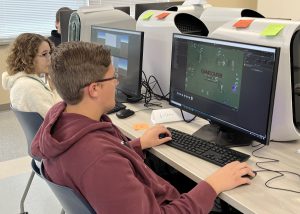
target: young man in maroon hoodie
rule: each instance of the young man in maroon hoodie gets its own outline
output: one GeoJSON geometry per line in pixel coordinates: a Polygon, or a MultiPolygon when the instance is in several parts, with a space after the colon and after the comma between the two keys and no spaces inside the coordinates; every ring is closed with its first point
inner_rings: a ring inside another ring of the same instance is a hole
{"type": "Polygon", "coordinates": [[[163,125],[155,126],[146,131],[143,136],[137,139],[131,140],[124,136],[105,114],[115,105],[115,88],[118,83],[111,62],[110,52],[99,45],[82,42],[72,42],[63,44],[52,52],[52,69],[50,69],[50,75],[60,95],[64,101],[53,106],[46,115],[45,120],[36,136],[32,145],[32,154],[43,159],[45,167],[46,176],[55,183],[69,187],[82,194],[88,201],[98,214],[130,214],[137,213],[141,214],[166,213],[170,214],[207,213],[212,209],[215,199],[219,193],[250,182],[249,178],[242,178],[244,174],[254,175],[250,167],[245,163],[233,162],[220,169],[203,181],[199,182],[191,191],[180,195],[178,191],[169,183],[154,173],[144,162],[144,155],[142,150],[164,143],[171,140],[171,136],[159,140],[159,134],[164,133],[171,135],[163,125]]]}

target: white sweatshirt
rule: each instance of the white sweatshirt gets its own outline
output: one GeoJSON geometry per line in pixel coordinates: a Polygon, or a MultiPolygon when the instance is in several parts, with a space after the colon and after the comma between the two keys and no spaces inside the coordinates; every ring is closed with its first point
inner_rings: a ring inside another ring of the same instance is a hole
{"type": "Polygon", "coordinates": [[[51,90],[49,86],[44,82],[42,78],[35,74],[27,74],[24,72],[19,72],[16,74],[10,76],[6,71],[2,75],[2,85],[4,89],[10,91],[10,100],[12,107],[18,110],[28,112],[36,112],[40,114],[44,118],[47,112],[53,105],[62,100],[56,92],[51,90]]]}

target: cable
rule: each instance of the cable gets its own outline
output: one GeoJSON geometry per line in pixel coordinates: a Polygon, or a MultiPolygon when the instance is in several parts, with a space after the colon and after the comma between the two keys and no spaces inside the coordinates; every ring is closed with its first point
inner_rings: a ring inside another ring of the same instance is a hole
{"type": "Polygon", "coordinates": [[[145,73],[146,72],[142,72],[143,76],[142,85],[145,89],[145,91],[142,95],[144,100],[144,105],[145,107],[154,106],[162,107],[161,103],[159,102],[153,102],[153,99],[162,100],[168,100],[167,96],[170,94],[168,93],[165,95],[162,90],[158,81],[155,76],[151,75],[150,75],[148,79],[145,73]],[[153,89],[155,87],[157,86],[161,94],[161,95],[154,93],[153,89]]]}
{"type": "Polygon", "coordinates": [[[180,110],[183,120],[187,123],[189,123],[193,121],[196,117],[195,115],[192,119],[189,120],[186,120],[184,116],[183,111],[181,108],[180,110]]]}
{"type": "Polygon", "coordinates": [[[135,111],[135,114],[137,112],[149,110],[157,110],[149,107],[135,111]]]}
{"type": "MultiPolygon", "coordinates": [[[[151,106],[163,107],[161,106],[163,105],[159,102],[153,102],[153,100],[154,98],[158,100],[168,100],[168,97],[170,93],[164,94],[158,81],[156,77],[152,75],[150,75],[148,79],[144,71],[143,73],[142,71],[143,75],[142,85],[145,89],[145,93],[143,93],[144,102],[144,106],[148,108],[151,106]],[[153,90],[155,86],[157,86],[161,94],[161,95],[156,94],[153,90]]],[[[181,113],[183,120],[187,123],[189,123],[193,121],[196,117],[196,116],[189,120],[186,119],[183,114],[183,112],[181,109],[181,113]]]]}
{"type": "MultiPolygon", "coordinates": [[[[299,177],[300,179],[300,174],[294,172],[282,170],[275,170],[269,169],[265,167],[261,166],[261,164],[268,163],[277,162],[278,164],[279,160],[267,157],[257,156],[259,155],[253,154],[257,151],[265,147],[265,145],[263,145],[261,146],[253,151],[252,150],[252,155],[255,157],[267,160],[268,161],[264,161],[256,162],[256,166],[263,170],[258,170],[256,171],[257,173],[262,172],[272,172],[278,174],[278,175],[273,177],[269,179],[265,182],[265,186],[271,189],[281,190],[284,191],[296,193],[300,194],[300,191],[293,190],[291,189],[287,189],[279,187],[275,187],[270,185],[270,182],[275,180],[281,177],[284,177],[285,174],[283,173],[287,173],[295,175],[299,177]]],[[[252,147],[257,147],[261,144],[255,145],[253,145],[252,143],[252,147]]]]}
{"type": "Polygon", "coordinates": [[[265,184],[268,188],[279,190],[291,192],[300,194],[298,193],[300,193],[300,191],[299,191],[288,189],[278,187],[270,186],[269,184],[271,181],[284,176],[285,174],[283,173],[288,173],[296,175],[299,177],[300,177],[300,174],[294,173],[295,172],[285,171],[275,171],[269,170],[271,171],[279,174],[279,175],[272,178],[268,180],[267,181],[265,184]]]}

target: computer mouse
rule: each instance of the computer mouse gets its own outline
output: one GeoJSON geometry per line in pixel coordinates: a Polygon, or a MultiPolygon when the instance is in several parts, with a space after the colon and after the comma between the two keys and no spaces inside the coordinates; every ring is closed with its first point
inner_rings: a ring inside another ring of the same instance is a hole
{"type": "Polygon", "coordinates": [[[170,136],[166,133],[163,133],[159,134],[159,139],[160,139],[170,136]]]}
{"type": "Polygon", "coordinates": [[[252,178],[256,177],[257,173],[256,171],[255,171],[252,172],[255,174],[253,177],[248,174],[241,176],[244,178],[254,179],[252,178]]]}
{"type": "Polygon", "coordinates": [[[119,119],[124,119],[134,114],[135,112],[131,110],[126,108],[127,109],[123,109],[117,112],[116,115],[119,119]]]}

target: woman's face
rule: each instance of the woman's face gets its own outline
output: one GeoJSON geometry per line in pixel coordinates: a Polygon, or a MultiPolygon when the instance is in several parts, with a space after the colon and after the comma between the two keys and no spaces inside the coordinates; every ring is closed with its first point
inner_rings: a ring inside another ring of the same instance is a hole
{"type": "Polygon", "coordinates": [[[48,73],[49,68],[51,61],[50,54],[51,50],[49,45],[48,42],[44,41],[39,45],[38,52],[34,59],[34,65],[35,73],[38,74],[44,73],[48,73]]]}

